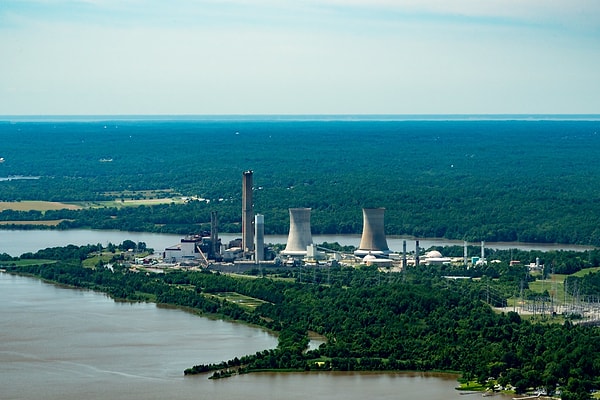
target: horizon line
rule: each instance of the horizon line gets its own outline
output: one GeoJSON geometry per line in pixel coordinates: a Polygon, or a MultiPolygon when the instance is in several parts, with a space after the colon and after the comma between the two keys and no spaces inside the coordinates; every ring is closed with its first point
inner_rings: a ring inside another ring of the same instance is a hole
{"type": "Polygon", "coordinates": [[[273,121],[277,120],[288,121],[379,121],[435,121],[452,120],[457,121],[480,120],[528,120],[532,121],[551,120],[570,120],[589,121],[600,120],[600,114],[594,113],[518,113],[450,114],[433,114],[429,113],[415,114],[387,114],[382,114],[30,114],[0,115],[0,122],[25,121],[93,121],[129,120],[136,121],[171,121],[176,120],[185,121],[236,120],[259,121],[273,121]]]}

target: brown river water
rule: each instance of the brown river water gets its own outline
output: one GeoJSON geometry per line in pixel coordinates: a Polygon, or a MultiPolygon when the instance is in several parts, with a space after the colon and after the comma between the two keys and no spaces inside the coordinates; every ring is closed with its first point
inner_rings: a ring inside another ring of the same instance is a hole
{"type": "MultiPolygon", "coordinates": [[[[415,399],[422,400],[459,399],[468,400],[481,394],[461,395],[456,389],[456,376],[440,374],[400,373],[257,373],[210,381],[207,375],[184,377],[183,370],[195,364],[217,362],[277,346],[276,338],[263,330],[244,325],[201,317],[179,310],[160,308],[153,304],[116,302],[101,293],[59,287],[30,278],[0,273],[0,399],[126,399],[240,399],[249,400],[282,399],[415,399]]],[[[499,400],[511,396],[494,396],[499,400]]]]}

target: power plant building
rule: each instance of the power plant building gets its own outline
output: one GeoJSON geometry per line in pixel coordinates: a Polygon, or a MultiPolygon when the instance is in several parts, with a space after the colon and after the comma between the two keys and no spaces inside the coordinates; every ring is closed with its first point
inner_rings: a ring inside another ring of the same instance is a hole
{"type": "Polygon", "coordinates": [[[168,262],[181,262],[198,260],[202,260],[206,261],[206,257],[210,250],[211,245],[210,241],[210,237],[203,237],[199,235],[189,236],[181,239],[179,244],[166,248],[163,254],[163,259],[168,262]]]}
{"type": "Polygon", "coordinates": [[[289,208],[290,220],[290,226],[288,238],[285,250],[281,252],[283,255],[294,256],[307,256],[307,247],[313,244],[310,223],[310,218],[311,208],[289,208]]]}

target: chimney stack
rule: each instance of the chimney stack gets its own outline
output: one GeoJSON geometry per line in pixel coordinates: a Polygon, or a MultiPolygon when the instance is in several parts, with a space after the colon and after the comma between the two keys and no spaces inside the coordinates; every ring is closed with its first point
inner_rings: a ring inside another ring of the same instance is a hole
{"type": "Polygon", "coordinates": [[[253,219],[253,199],[252,195],[253,177],[253,171],[250,170],[243,172],[242,202],[242,249],[245,255],[253,251],[254,240],[253,239],[253,229],[252,225],[253,219]]]}

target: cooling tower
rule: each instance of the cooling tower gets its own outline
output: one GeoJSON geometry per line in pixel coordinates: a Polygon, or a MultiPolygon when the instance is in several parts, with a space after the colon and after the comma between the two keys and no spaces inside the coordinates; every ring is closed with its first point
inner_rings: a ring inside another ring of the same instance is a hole
{"type": "Polygon", "coordinates": [[[242,203],[242,249],[245,254],[253,251],[254,240],[253,239],[253,229],[252,225],[253,213],[252,184],[253,186],[253,171],[250,170],[243,172],[242,203]]]}
{"type": "Polygon", "coordinates": [[[361,239],[359,249],[355,251],[354,255],[377,254],[389,254],[390,252],[386,239],[384,229],[384,208],[365,209],[363,211],[363,230],[361,239]]]}
{"type": "Polygon", "coordinates": [[[310,216],[311,208],[289,208],[290,220],[290,226],[287,244],[285,249],[281,254],[290,255],[307,255],[307,247],[313,243],[312,239],[310,223],[310,216]]]}

